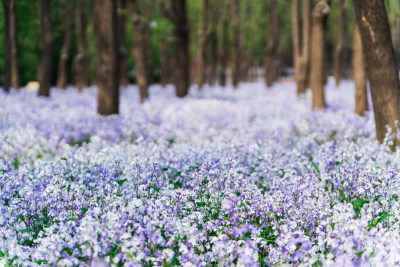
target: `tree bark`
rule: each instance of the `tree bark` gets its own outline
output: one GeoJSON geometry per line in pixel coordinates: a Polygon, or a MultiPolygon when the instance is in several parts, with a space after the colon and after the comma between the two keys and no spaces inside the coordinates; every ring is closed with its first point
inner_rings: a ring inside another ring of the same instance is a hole
{"type": "Polygon", "coordinates": [[[68,14],[72,17],[67,17],[67,24],[66,26],[63,44],[61,52],[61,56],[58,67],[58,72],[57,87],[63,89],[65,89],[68,81],[68,72],[67,65],[71,46],[73,27],[74,1],[69,1],[68,10],[68,14]]]}
{"type": "Polygon", "coordinates": [[[168,51],[169,51],[168,47],[168,42],[165,40],[161,45],[160,57],[161,73],[160,81],[162,86],[165,87],[168,82],[169,77],[168,72],[169,74],[169,60],[168,51]]]}
{"type": "Polygon", "coordinates": [[[267,87],[271,87],[277,79],[277,67],[276,63],[278,60],[278,56],[279,34],[279,24],[277,10],[277,0],[271,0],[270,2],[269,27],[269,31],[267,35],[267,45],[266,49],[265,68],[265,79],[267,87]]]}
{"type": "Polygon", "coordinates": [[[314,9],[312,16],[313,20],[312,33],[312,39],[311,48],[312,52],[311,61],[310,86],[312,91],[312,109],[321,109],[325,108],[325,96],[324,92],[325,76],[325,40],[326,24],[328,15],[330,11],[330,1],[326,0],[319,0],[314,9]]]}
{"type": "Polygon", "coordinates": [[[311,32],[311,0],[304,0],[303,5],[303,22],[301,28],[300,4],[299,0],[293,0],[292,5],[292,17],[293,39],[293,43],[294,53],[293,51],[294,60],[295,78],[297,86],[297,94],[300,95],[305,93],[307,88],[309,84],[310,68],[311,32]]]}
{"type": "Polygon", "coordinates": [[[89,78],[89,64],[87,50],[86,33],[85,35],[86,28],[86,24],[84,10],[84,4],[85,0],[78,0],[78,4],[76,10],[77,14],[76,15],[77,37],[78,45],[77,50],[77,54],[74,59],[75,71],[75,79],[76,85],[79,91],[82,91],[83,87],[88,86],[89,78]]]}
{"type": "Polygon", "coordinates": [[[189,90],[190,83],[189,62],[189,26],[187,20],[186,4],[186,0],[171,0],[171,6],[173,17],[174,30],[174,34],[176,39],[175,42],[177,67],[175,81],[176,79],[176,95],[179,97],[183,97],[187,95],[189,90]]]}
{"type": "Polygon", "coordinates": [[[367,76],[369,80],[372,98],[375,119],[377,138],[381,144],[384,140],[387,125],[391,128],[392,133],[396,133],[395,121],[400,119],[400,87],[397,67],[391,38],[390,29],[384,3],[382,0],[371,0],[367,1],[357,0],[353,1],[357,24],[360,30],[367,76]]]}
{"type": "Polygon", "coordinates": [[[240,56],[239,37],[239,1],[237,0],[232,0],[231,5],[231,16],[232,40],[231,61],[231,68],[232,84],[235,88],[238,86],[239,76],[239,64],[240,64],[239,60],[240,56]]]}
{"type": "Polygon", "coordinates": [[[9,92],[11,84],[11,44],[10,23],[11,25],[10,18],[10,12],[11,14],[10,5],[11,5],[10,0],[3,0],[4,12],[5,24],[4,22],[5,38],[5,42],[6,46],[5,57],[4,76],[3,89],[4,91],[9,92]]]}
{"type": "Polygon", "coordinates": [[[10,4],[10,28],[11,56],[10,54],[11,60],[11,87],[15,89],[19,89],[19,65],[18,54],[17,33],[17,28],[16,21],[17,23],[16,2],[18,0],[9,0],[10,4]]]}
{"type": "Polygon", "coordinates": [[[336,86],[339,86],[342,73],[343,65],[345,60],[344,60],[346,44],[346,10],[345,1],[343,0],[339,0],[339,29],[337,42],[335,47],[334,56],[334,73],[336,84],[336,86]]]}
{"type": "Polygon", "coordinates": [[[151,57],[150,49],[149,40],[146,35],[149,34],[149,26],[143,15],[141,13],[138,8],[136,0],[130,0],[130,8],[134,25],[134,32],[135,38],[134,42],[133,55],[138,72],[137,77],[137,83],[139,87],[140,91],[140,99],[142,104],[149,97],[148,90],[150,83],[150,67],[147,60],[151,57]]]}
{"type": "Polygon", "coordinates": [[[120,48],[119,46],[120,58],[120,84],[125,88],[128,84],[128,68],[127,61],[128,51],[126,47],[125,35],[126,15],[125,10],[126,12],[126,0],[119,0],[118,2],[120,11],[118,15],[118,32],[119,42],[120,48]]]}
{"type": "Polygon", "coordinates": [[[119,111],[119,68],[120,64],[119,59],[117,28],[116,1],[110,0],[94,0],[94,13],[97,38],[96,43],[97,52],[96,73],[96,81],[98,88],[98,113],[104,115],[117,114],[119,111]]]}
{"type": "MultiPolygon", "coordinates": [[[[226,84],[226,72],[228,57],[229,46],[228,33],[228,20],[229,12],[225,12],[225,14],[223,14],[223,19],[221,20],[221,24],[220,45],[220,67],[218,73],[218,77],[219,83],[223,88],[226,84]]],[[[229,6],[225,6],[228,7],[229,9],[229,6]]]]}
{"type": "Polygon", "coordinates": [[[49,97],[50,93],[50,89],[52,80],[52,73],[54,61],[54,39],[52,30],[51,15],[51,4],[50,0],[40,0],[41,21],[42,29],[43,46],[41,66],[40,76],[39,81],[40,85],[39,92],[39,96],[49,97]]]}
{"type": "Polygon", "coordinates": [[[363,54],[363,49],[359,27],[356,25],[355,27],[353,45],[353,73],[355,84],[355,113],[361,116],[365,116],[364,112],[368,110],[367,97],[366,81],[366,77],[365,64],[363,54]]]}
{"type": "Polygon", "coordinates": [[[216,75],[217,63],[218,53],[217,48],[218,50],[217,43],[217,33],[215,29],[214,28],[210,37],[210,65],[211,67],[208,79],[208,83],[211,85],[214,85],[216,79],[216,75]]]}

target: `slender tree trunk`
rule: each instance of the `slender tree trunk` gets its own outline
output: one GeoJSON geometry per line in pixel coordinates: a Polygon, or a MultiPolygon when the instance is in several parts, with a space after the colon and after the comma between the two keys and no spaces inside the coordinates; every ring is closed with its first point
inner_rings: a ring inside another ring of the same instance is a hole
{"type": "Polygon", "coordinates": [[[293,44],[294,52],[294,60],[295,78],[297,86],[297,94],[300,95],[305,93],[309,83],[310,69],[311,32],[311,0],[304,0],[303,5],[303,22],[301,28],[300,11],[300,5],[299,0],[293,0],[292,11],[293,44]]]}
{"type": "Polygon", "coordinates": [[[325,96],[324,92],[325,76],[325,40],[326,24],[328,15],[330,11],[330,1],[324,0],[319,0],[314,9],[312,16],[313,20],[312,35],[312,45],[311,43],[312,50],[311,63],[310,86],[313,94],[312,101],[312,105],[313,109],[321,109],[325,108],[325,96]]]}
{"type": "MultiPolygon", "coordinates": [[[[240,40],[239,41],[239,49],[240,53],[239,62],[239,81],[246,82],[248,82],[249,78],[249,67],[250,49],[248,39],[249,39],[248,35],[249,29],[249,19],[245,19],[241,23],[239,20],[239,26],[242,26],[239,31],[240,40]]],[[[250,18],[251,16],[251,7],[248,1],[243,1],[245,5],[243,8],[245,15],[246,18],[250,18]]],[[[239,5],[239,11],[240,9],[240,3],[239,5]]],[[[240,19],[240,14],[239,17],[240,19]]]]}
{"type": "Polygon", "coordinates": [[[10,0],[3,0],[4,12],[5,23],[4,24],[6,49],[5,54],[4,78],[3,89],[4,91],[9,92],[11,84],[11,51],[12,47],[11,38],[10,27],[11,21],[10,23],[11,13],[10,7],[11,5],[10,0]]]}
{"type": "Polygon", "coordinates": [[[342,73],[343,64],[345,60],[344,61],[346,42],[346,10],[345,1],[343,0],[339,0],[339,30],[338,37],[334,53],[334,73],[336,84],[336,86],[339,86],[342,73]]]}
{"type": "Polygon", "coordinates": [[[214,85],[216,78],[217,60],[218,56],[217,45],[217,34],[215,29],[214,29],[211,35],[210,40],[210,59],[211,70],[209,74],[208,82],[210,85],[214,85]]]}
{"type": "Polygon", "coordinates": [[[160,58],[161,72],[161,84],[164,88],[168,82],[169,63],[168,50],[168,43],[167,41],[163,41],[161,45],[161,50],[160,54],[161,54],[160,58]]]}
{"type": "Polygon", "coordinates": [[[175,79],[176,81],[176,95],[179,97],[183,97],[187,95],[189,90],[190,83],[189,62],[189,28],[187,19],[186,4],[186,0],[171,0],[171,5],[173,16],[173,20],[175,28],[174,31],[175,39],[176,57],[177,67],[175,79]]]}
{"type": "Polygon", "coordinates": [[[361,116],[364,116],[364,112],[368,110],[367,97],[366,81],[366,77],[365,64],[363,56],[363,49],[359,27],[356,25],[354,33],[353,48],[353,73],[355,84],[355,113],[361,116]]]}
{"type": "Polygon", "coordinates": [[[201,18],[200,21],[199,43],[198,58],[198,67],[197,84],[199,91],[202,87],[204,82],[205,75],[205,71],[206,53],[205,53],[207,41],[208,37],[205,32],[206,32],[207,11],[209,7],[208,6],[208,0],[202,0],[201,18]]]}
{"type": "Polygon", "coordinates": [[[63,44],[61,52],[61,56],[58,67],[58,72],[57,87],[63,89],[65,89],[68,81],[68,72],[67,65],[71,46],[73,27],[74,2],[75,1],[70,1],[68,7],[68,14],[72,16],[71,17],[67,17],[68,21],[66,26],[63,44]]]}
{"type": "Polygon", "coordinates": [[[277,10],[277,0],[271,0],[270,3],[269,26],[269,32],[267,35],[267,43],[265,63],[265,75],[266,85],[270,88],[277,79],[277,67],[276,63],[278,59],[279,32],[279,24],[277,10]]]}
{"type": "Polygon", "coordinates": [[[229,13],[225,12],[225,14],[223,14],[223,18],[221,21],[222,25],[221,23],[220,46],[220,66],[218,76],[219,83],[223,88],[226,84],[226,79],[227,57],[229,49],[228,36],[227,32],[228,30],[228,17],[229,13]]]}
{"type": "Polygon", "coordinates": [[[10,28],[11,56],[11,87],[15,89],[19,89],[19,65],[18,54],[17,33],[17,28],[16,21],[17,23],[16,2],[18,0],[10,0],[10,28]]]}
{"type": "Polygon", "coordinates": [[[370,85],[374,111],[377,136],[378,141],[383,143],[386,132],[386,124],[391,127],[392,133],[396,133],[395,120],[400,121],[400,87],[397,67],[392,44],[390,31],[387,14],[385,8],[384,2],[380,0],[371,0],[367,1],[357,0],[353,1],[357,24],[360,29],[364,58],[366,65],[366,70],[370,85]]]}
{"type": "Polygon", "coordinates": [[[232,0],[231,3],[231,15],[230,20],[231,18],[232,38],[231,63],[231,68],[232,84],[235,88],[238,86],[239,76],[239,66],[240,62],[239,61],[240,57],[239,36],[239,1],[237,0],[232,0]]]}
{"type": "Polygon", "coordinates": [[[40,84],[39,92],[39,96],[43,96],[48,97],[50,94],[50,90],[52,79],[52,73],[54,61],[54,39],[52,30],[51,15],[51,4],[50,0],[40,0],[41,21],[42,27],[43,48],[41,66],[40,76],[39,80],[40,84]]]}
{"type": "Polygon", "coordinates": [[[150,84],[150,68],[148,63],[148,59],[151,55],[150,56],[149,42],[149,38],[147,38],[147,34],[149,34],[148,23],[140,12],[138,8],[136,0],[130,0],[130,8],[134,25],[134,32],[135,36],[133,52],[133,56],[135,60],[135,64],[137,68],[138,73],[137,78],[137,83],[139,87],[140,91],[140,98],[142,103],[149,97],[148,92],[148,88],[150,84]]]}
{"type": "Polygon", "coordinates": [[[89,64],[87,52],[86,33],[85,35],[86,28],[86,24],[84,10],[84,4],[85,0],[78,0],[78,4],[76,9],[77,15],[76,14],[77,22],[76,20],[77,28],[77,42],[78,40],[77,54],[74,60],[75,68],[75,79],[76,85],[79,91],[82,91],[83,87],[88,86],[89,76],[89,64]]]}
{"type": "Polygon", "coordinates": [[[119,68],[120,64],[119,59],[117,28],[116,1],[110,0],[94,0],[94,11],[97,40],[96,44],[97,50],[96,77],[96,81],[98,88],[98,113],[104,115],[117,114],[119,111],[119,68]]]}
{"type": "Polygon", "coordinates": [[[118,1],[120,11],[118,15],[118,33],[119,41],[120,49],[119,47],[120,57],[120,84],[125,88],[128,84],[128,68],[127,61],[128,51],[126,47],[125,35],[126,15],[125,10],[126,12],[126,0],[119,0],[119,3],[118,1]]]}

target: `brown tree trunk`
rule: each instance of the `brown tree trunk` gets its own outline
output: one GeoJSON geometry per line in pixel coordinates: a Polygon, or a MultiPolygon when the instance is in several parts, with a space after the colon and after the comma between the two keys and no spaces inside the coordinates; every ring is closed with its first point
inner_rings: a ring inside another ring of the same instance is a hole
{"type": "Polygon", "coordinates": [[[313,20],[312,21],[312,39],[311,48],[312,52],[311,61],[310,86],[312,91],[312,109],[321,109],[325,108],[325,96],[324,92],[325,76],[325,40],[326,24],[328,15],[330,11],[330,1],[324,0],[319,0],[314,9],[312,16],[313,20]]]}
{"type": "Polygon", "coordinates": [[[370,0],[368,1],[358,0],[353,1],[357,24],[360,30],[367,76],[369,80],[371,91],[375,120],[377,136],[378,141],[383,143],[386,132],[386,126],[388,125],[392,128],[392,133],[396,133],[395,120],[400,121],[400,87],[397,67],[392,44],[390,31],[387,14],[385,8],[384,2],[380,0],[370,0]]]}
{"type": "Polygon", "coordinates": [[[120,11],[118,15],[118,33],[119,41],[120,49],[119,47],[120,57],[120,84],[124,87],[128,86],[128,68],[127,61],[128,51],[126,47],[125,35],[126,15],[125,10],[126,12],[126,0],[119,0],[118,2],[120,11]]]}
{"type": "Polygon", "coordinates": [[[334,73],[336,84],[336,86],[339,86],[342,73],[343,64],[345,60],[344,61],[346,42],[346,10],[345,1],[343,0],[339,0],[339,28],[338,37],[334,53],[334,73]]]}
{"type": "Polygon", "coordinates": [[[304,0],[303,5],[303,23],[301,23],[300,8],[300,4],[299,0],[293,0],[292,5],[292,17],[293,39],[293,43],[294,53],[293,51],[294,60],[295,78],[297,86],[297,94],[300,95],[305,93],[307,88],[309,84],[310,68],[311,32],[311,0],[304,0]]]}
{"type": "Polygon", "coordinates": [[[219,85],[220,84],[223,88],[226,84],[226,72],[228,56],[229,47],[228,36],[227,31],[228,33],[228,19],[229,13],[225,12],[225,14],[223,14],[223,18],[221,21],[222,25],[221,23],[220,46],[220,66],[218,74],[219,85]]]}
{"type": "Polygon", "coordinates": [[[11,60],[11,87],[15,89],[19,89],[19,67],[18,54],[17,33],[17,28],[16,21],[17,23],[16,2],[18,0],[10,0],[10,26],[11,56],[10,54],[11,60]]]}
{"type": "Polygon", "coordinates": [[[187,19],[186,4],[186,0],[171,0],[171,7],[173,16],[174,30],[175,39],[176,59],[177,67],[175,79],[176,87],[176,95],[179,97],[183,97],[187,95],[189,90],[190,83],[189,62],[189,27],[187,19]]]}
{"type": "Polygon", "coordinates": [[[168,78],[169,68],[169,60],[168,51],[169,51],[168,47],[168,43],[167,41],[163,41],[161,45],[160,57],[161,73],[160,81],[162,86],[165,87],[168,82],[169,76],[168,78]]]}
{"type": "Polygon", "coordinates": [[[104,115],[117,114],[119,111],[119,59],[117,28],[116,1],[110,0],[94,0],[94,13],[97,38],[96,43],[97,52],[96,73],[96,81],[98,88],[98,113],[104,115]]]}
{"type": "Polygon", "coordinates": [[[368,110],[367,98],[366,79],[365,63],[363,56],[363,49],[359,27],[356,25],[354,33],[353,48],[353,73],[355,85],[355,113],[361,116],[364,116],[364,112],[368,110]]]}
{"type": "Polygon", "coordinates": [[[72,39],[73,23],[74,5],[74,1],[70,1],[68,7],[68,14],[72,16],[67,18],[68,21],[66,26],[63,44],[61,52],[61,56],[58,67],[58,72],[57,87],[63,89],[65,89],[68,81],[68,71],[67,66],[72,39]]]}
{"type": "Polygon", "coordinates": [[[11,84],[11,46],[12,48],[11,40],[10,27],[11,21],[10,23],[11,13],[10,7],[11,5],[10,0],[3,0],[4,12],[5,24],[4,22],[5,38],[5,42],[6,46],[5,57],[4,76],[3,89],[4,91],[9,92],[11,84]]]}
{"type": "Polygon", "coordinates": [[[205,51],[208,37],[205,32],[206,32],[207,11],[209,7],[208,6],[208,0],[202,0],[202,5],[200,23],[199,41],[198,60],[197,59],[198,67],[197,84],[199,91],[202,87],[204,82],[205,74],[205,69],[206,55],[205,51]]]}
{"type": "Polygon", "coordinates": [[[277,79],[277,67],[276,63],[278,59],[279,32],[279,24],[277,10],[277,0],[271,0],[270,2],[269,27],[269,31],[267,35],[267,45],[266,49],[265,68],[265,79],[267,87],[271,87],[277,79]]]}
{"type": "Polygon", "coordinates": [[[78,0],[78,4],[76,9],[77,15],[76,13],[77,22],[76,20],[77,28],[77,42],[78,40],[77,54],[74,59],[75,71],[75,79],[76,85],[79,91],[82,91],[83,87],[88,86],[89,76],[89,64],[87,51],[86,34],[85,35],[86,28],[86,24],[84,10],[84,4],[85,0],[78,0]]]}
{"type": "Polygon", "coordinates": [[[43,96],[48,97],[50,94],[50,90],[52,79],[52,73],[54,61],[54,39],[52,30],[51,15],[51,4],[50,0],[40,0],[41,23],[42,27],[43,48],[42,55],[41,68],[39,81],[40,85],[39,92],[39,96],[43,96]]]}
{"type": "Polygon", "coordinates": [[[148,24],[143,15],[139,12],[136,0],[130,0],[130,8],[134,25],[135,40],[134,41],[133,56],[135,60],[135,64],[137,68],[137,83],[139,87],[140,91],[140,98],[142,103],[149,97],[148,92],[148,88],[150,84],[150,68],[148,63],[148,59],[151,55],[150,54],[150,47],[147,36],[145,35],[149,34],[148,24]]]}
{"type": "Polygon", "coordinates": [[[231,18],[232,38],[231,63],[231,69],[232,85],[236,88],[238,84],[239,78],[239,64],[240,64],[239,60],[240,56],[239,37],[239,1],[237,0],[232,0],[231,5],[231,15],[230,20],[231,18]]]}
{"type": "Polygon", "coordinates": [[[208,79],[208,83],[211,85],[214,85],[216,78],[217,60],[218,56],[217,45],[217,34],[215,29],[214,29],[211,35],[210,40],[210,65],[211,67],[208,79]]]}

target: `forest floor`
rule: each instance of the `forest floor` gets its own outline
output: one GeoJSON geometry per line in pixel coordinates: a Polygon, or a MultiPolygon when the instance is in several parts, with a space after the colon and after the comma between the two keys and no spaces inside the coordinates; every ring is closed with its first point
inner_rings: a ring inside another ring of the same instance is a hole
{"type": "Polygon", "coordinates": [[[186,99],[175,99],[172,86],[165,89],[155,86],[150,89],[151,100],[140,106],[137,87],[132,86],[121,92],[121,114],[107,117],[96,115],[96,91],[92,87],[80,94],[73,87],[64,91],[52,90],[50,99],[38,99],[35,92],[22,91],[0,94],[0,244],[0,264],[17,265],[101,266],[172,265],[198,266],[213,265],[228,266],[236,264],[242,266],[295,264],[308,266],[312,264],[345,266],[370,264],[377,266],[383,263],[392,266],[400,263],[400,205],[398,201],[399,187],[400,151],[392,152],[387,145],[379,145],[376,140],[372,111],[361,117],[354,114],[354,84],[345,82],[338,88],[329,84],[326,89],[328,109],[311,112],[311,92],[298,100],[294,83],[281,83],[268,90],[262,83],[243,83],[238,89],[211,87],[199,92],[193,89],[186,99]]]}

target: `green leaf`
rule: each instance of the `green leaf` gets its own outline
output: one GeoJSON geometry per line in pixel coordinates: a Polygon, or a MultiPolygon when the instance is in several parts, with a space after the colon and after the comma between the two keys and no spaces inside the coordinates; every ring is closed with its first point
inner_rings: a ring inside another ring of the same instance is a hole
{"type": "Polygon", "coordinates": [[[89,208],[85,207],[81,207],[81,211],[83,215],[84,214],[89,210],[89,208]]]}
{"type": "Polygon", "coordinates": [[[62,160],[66,161],[68,160],[64,157],[59,158],[62,160]]]}
{"type": "Polygon", "coordinates": [[[175,266],[179,265],[179,262],[175,254],[174,256],[171,260],[169,264],[169,266],[175,266]]]}
{"type": "Polygon", "coordinates": [[[5,253],[4,254],[0,248],[0,258],[2,258],[6,256],[5,253]]]}
{"type": "Polygon", "coordinates": [[[339,189],[339,194],[341,199],[344,201],[346,200],[346,197],[344,192],[343,189],[339,189]]]}
{"type": "Polygon", "coordinates": [[[382,222],[387,218],[391,216],[393,216],[393,215],[388,213],[384,213],[382,216],[381,215],[377,221],[378,223],[382,222]]]}
{"type": "Polygon", "coordinates": [[[155,186],[150,186],[147,188],[152,189],[153,189],[157,192],[161,191],[159,190],[161,189],[155,186]]]}
{"type": "Polygon", "coordinates": [[[126,252],[125,255],[127,258],[133,260],[133,256],[128,252],[126,252]]]}
{"type": "Polygon", "coordinates": [[[117,182],[119,186],[122,186],[125,181],[126,183],[127,179],[120,179],[122,180],[118,180],[117,182]]]}

